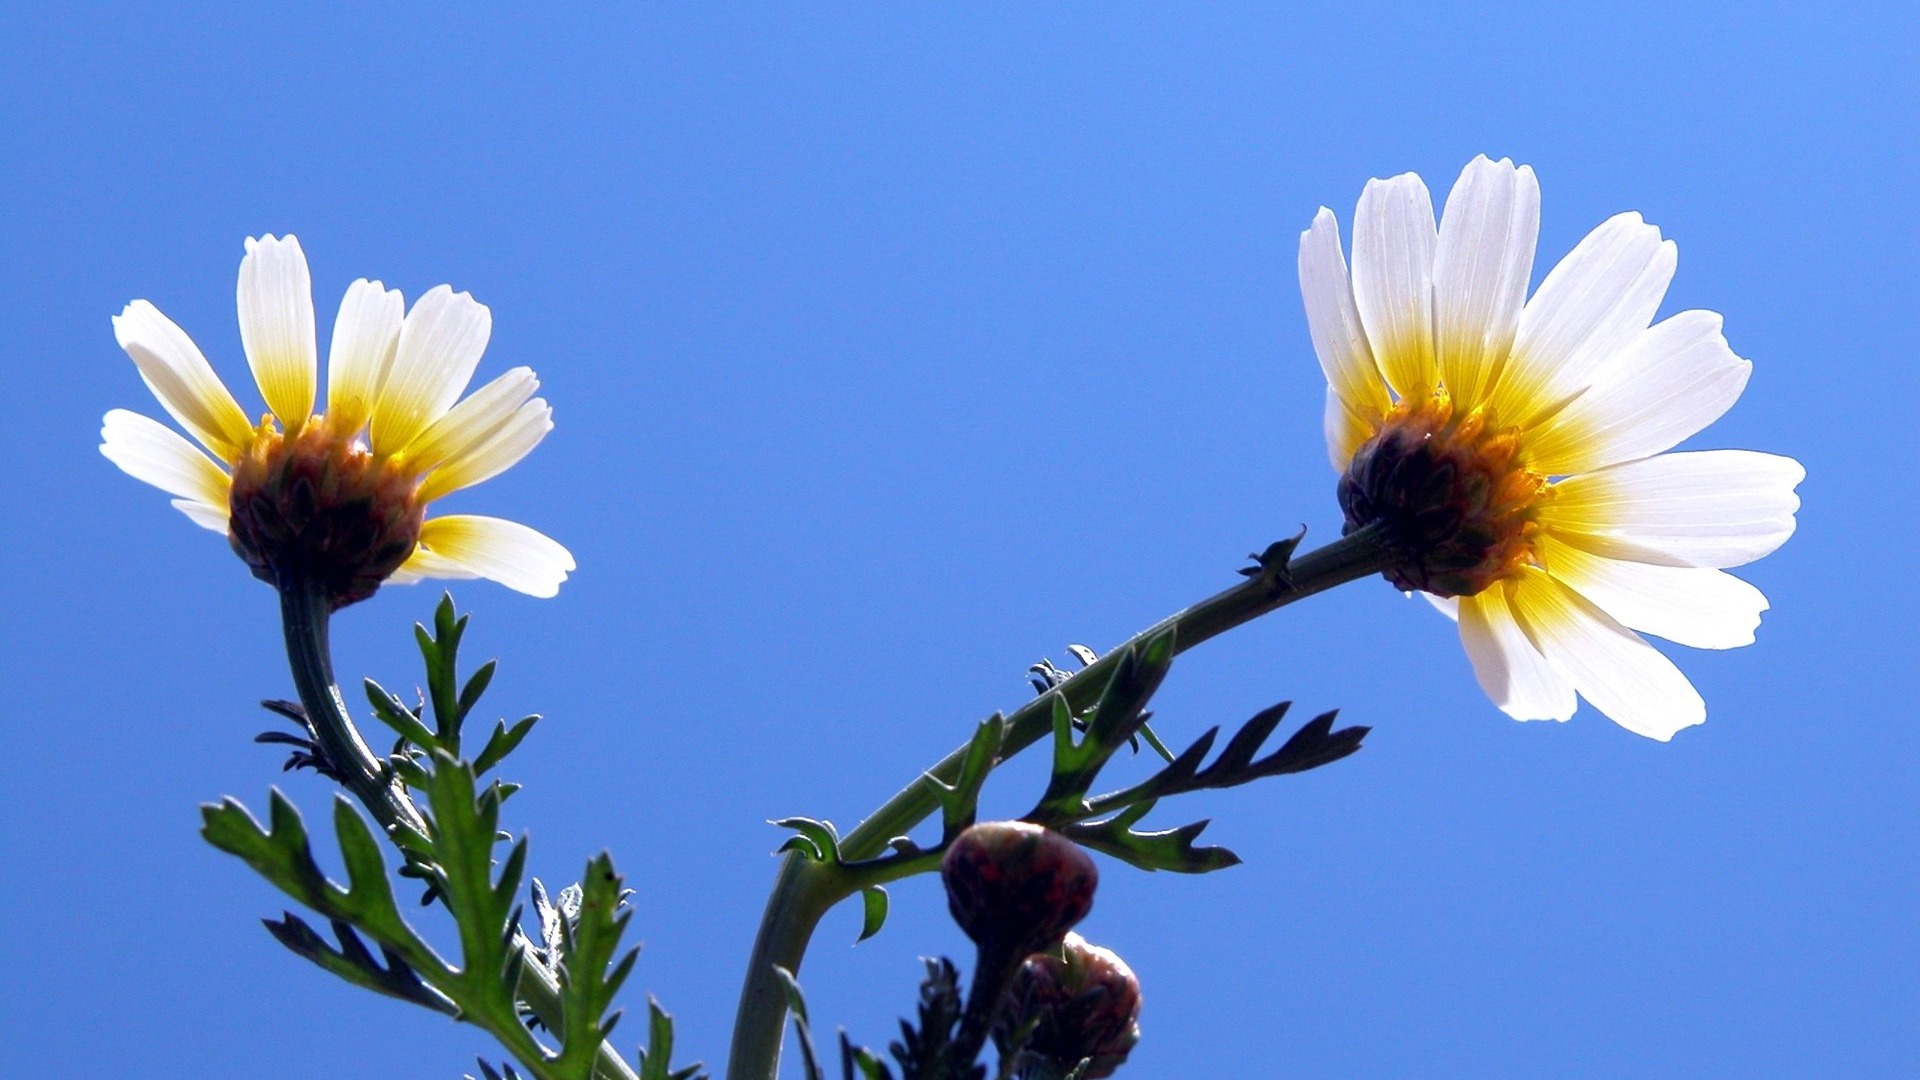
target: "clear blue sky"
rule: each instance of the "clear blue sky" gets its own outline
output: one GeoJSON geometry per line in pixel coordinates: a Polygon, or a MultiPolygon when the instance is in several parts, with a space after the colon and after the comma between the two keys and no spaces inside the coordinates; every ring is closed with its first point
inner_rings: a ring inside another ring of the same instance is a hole
{"type": "MultiPolygon", "coordinates": [[[[1299,527],[1323,542],[1339,527],[1320,431],[1322,393],[1293,274],[1296,237],[1323,203],[1348,220],[1365,179],[1418,169],[1439,192],[1477,152],[1533,164],[1545,192],[1539,273],[1608,214],[1637,208],[1680,244],[1667,310],[1712,307],[1755,374],[1734,411],[1691,444],[1790,453],[1808,467],[1798,536],[1746,573],[1774,601],[1755,646],[1723,654],[1670,649],[1708,700],[1709,721],[1660,746],[1583,710],[1565,725],[1510,722],[1477,689],[1449,624],[1376,579],[1321,597],[1184,657],[1156,706],[1175,738],[1288,698],[1376,727],[1361,755],[1314,774],[1162,808],[1205,817],[1247,865],[1193,880],[1112,865],[1086,934],[1121,951],[1144,979],[1146,1038],[1128,1077],[1887,1077],[1920,1075],[1920,730],[1915,724],[1917,87],[1913,6],[1655,5],[1596,12],[1495,4],[1456,19],[1433,5],[1176,6],[750,7],[723,15],[617,5],[555,13],[335,4],[326,14],[63,5],[0,13],[0,374],[7,403],[0,792],[7,888],[0,890],[0,1074],[221,1077],[452,1076],[492,1048],[477,1032],[348,988],[279,949],[258,926],[283,900],[198,839],[196,804],[230,792],[257,807],[279,782],[314,816],[328,793],[248,738],[269,724],[256,700],[289,695],[271,595],[225,549],[95,452],[101,413],[154,407],[108,325],[127,300],[150,298],[192,334],[252,409],[232,303],[244,236],[294,231],[311,256],[323,334],[346,283],[364,274],[416,295],[447,281],[491,305],[496,329],[480,375],[535,366],[558,428],[523,465],[448,505],[528,521],[570,545],[581,568],[553,602],[463,582],[475,657],[502,656],[491,708],[550,717],[513,764],[536,874],[557,885],[607,846],[638,890],[632,1008],[651,990],[682,1020],[682,1046],[717,1063],[785,814],[855,820],[993,711],[1023,700],[1025,665],[1076,640],[1101,649],[1232,580],[1241,555],[1299,527]]],[[[851,911],[828,919],[805,973],[817,1016],[879,1044],[911,1002],[919,953],[965,954],[931,880],[898,889],[894,923],[858,949],[851,911]]],[[[338,667],[404,687],[417,678],[408,625],[431,612],[437,588],[390,589],[337,619],[338,667]]],[[[989,809],[1018,814],[1035,794],[1032,766],[989,788],[989,809]]]]}

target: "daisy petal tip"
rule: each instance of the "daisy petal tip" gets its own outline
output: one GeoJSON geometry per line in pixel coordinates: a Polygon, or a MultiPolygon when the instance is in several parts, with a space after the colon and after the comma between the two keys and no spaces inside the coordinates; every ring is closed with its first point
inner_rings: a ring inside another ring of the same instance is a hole
{"type": "Polygon", "coordinates": [[[1547,708],[1525,702],[1510,701],[1496,704],[1503,714],[1518,722],[1527,723],[1546,721],[1564,723],[1569,720],[1575,711],[1573,707],[1557,707],[1547,708]]]}
{"type": "Polygon", "coordinates": [[[1668,743],[1682,730],[1703,724],[1706,719],[1706,708],[1704,700],[1688,681],[1685,685],[1686,694],[1674,694],[1670,700],[1650,708],[1641,708],[1606,714],[1614,723],[1632,733],[1660,743],[1668,743]]]}

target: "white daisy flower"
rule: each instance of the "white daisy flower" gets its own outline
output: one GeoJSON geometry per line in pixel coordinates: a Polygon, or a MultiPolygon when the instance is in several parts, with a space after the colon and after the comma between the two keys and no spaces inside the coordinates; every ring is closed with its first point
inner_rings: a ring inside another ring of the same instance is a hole
{"type": "Polygon", "coordinates": [[[1756,588],[1722,571],[1768,555],[1793,533],[1803,467],[1792,458],[1741,450],[1664,453],[1722,416],[1744,389],[1752,365],[1728,349],[1717,313],[1689,310],[1652,324],[1676,266],[1676,247],[1636,213],[1618,214],[1590,232],[1527,298],[1538,232],[1539,189],[1531,169],[1481,156],[1465,167],[1436,226],[1427,188],[1415,173],[1367,183],[1356,210],[1350,276],[1334,214],[1323,207],[1301,239],[1298,269],[1312,340],[1329,383],[1325,427],[1349,532],[1371,524],[1408,556],[1387,578],[1402,589],[1421,590],[1454,619],[1479,682],[1497,706],[1517,719],[1568,718],[1579,695],[1628,730],[1662,741],[1705,718],[1704,702],[1685,676],[1635,630],[1693,647],[1723,649],[1749,644],[1768,602],[1756,588]]]}
{"type": "Polygon", "coordinates": [[[137,299],[113,320],[117,339],[163,407],[205,450],[149,417],[117,408],[104,416],[101,452],[124,471],[173,495],[174,505],[197,524],[225,534],[256,575],[283,589],[302,581],[323,589],[336,608],[369,596],[384,581],[484,577],[533,596],[552,597],[576,563],[563,546],[529,527],[497,518],[468,515],[424,516],[429,502],[495,476],[519,461],[552,429],[551,413],[531,368],[515,367],[461,401],[491,334],[489,308],[442,284],[405,311],[401,293],[362,278],[348,287],[333,328],[324,411],[315,414],[318,364],[314,312],[307,260],[295,237],[248,239],[239,274],[238,311],[243,349],[270,412],[254,425],[190,338],[151,303],[137,299]]]}

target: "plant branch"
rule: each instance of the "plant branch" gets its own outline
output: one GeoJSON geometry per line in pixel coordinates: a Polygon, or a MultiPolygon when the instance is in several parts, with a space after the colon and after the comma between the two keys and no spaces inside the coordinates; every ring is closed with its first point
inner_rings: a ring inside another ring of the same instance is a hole
{"type": "MultiPolygon", "coordinates": [[[[831,863],[815,860],[798,850],[785,854],[746,971],[729,1058],[726,1080],[773,1080],[777,1070],[786,1009],[785,991],[774,967],[797,974],[815,925],[827,910],[871,881],[831,863]]],[[[1303,598],[1384,571],[1400,559],[1377,528],[1369,526],[1297,558],[1291,558],[1293,541],[1272,546],[1247,580],[1168,617],[1129,640],[1128,646],[1140,646],[1171,629],[1176,654],[1303,598]]],[[[840,842],[840,855],[847,861],[869,860],[941,807],[933,781],[951,784],[960,773],[972,744],[969,740],[887,801],[840,842]]],[[[1051,733],[1051,693],[1029,701],[1006,718],[1006,735],[999,751],[1003,761],[1051,733]]],[[[1075,715],[1095,704],[1128,647],[1122,645],[1057,685],[1075,715]]],[[[907,865],[906,872],[934,865],[907,865]]]]}
{"type": "MultiPolygon", "coordinates": [[[[289,667],[316,744],[349,791],[360,801],[404,855],[415,849],[408,838],[426,836],[426,824],[401,780],[373,754],[351,719],[333,673],[329,629],[331,609],[325,590],[311,583],[293,582],[279,589],[289,667]]],[[[562,989],[558,977],[535,954],[532,942],[517,930],[511,946],[519,951],[522,961],[516,989],[522,1001],[551,1031],[564,1031],[562,989]]],[[[607,1080],[637,1080],[637,1075],[613,1046],[602,1042],[595,1060],[594,1075],[607,1080]]],[[[523,1053],[536,1046],[529,1036],[523,1045],[508,1046],[532,1068],[523,1053]]]]}

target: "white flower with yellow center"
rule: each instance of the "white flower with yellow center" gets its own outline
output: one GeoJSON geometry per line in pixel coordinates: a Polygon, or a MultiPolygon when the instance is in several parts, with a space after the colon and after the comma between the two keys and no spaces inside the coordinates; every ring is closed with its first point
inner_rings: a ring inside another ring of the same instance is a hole
{"type": "Polygon", "coordinates": [[[461,401],[491,334],[490,311],[467,294],[436,286],[405,312],[401,292],[362,278],[348,287],[333,328],[324,413],[315,414],[318,358],[308,263],[295,237],[248,239],[239,274],[238,313],[243,349],[271,414],[254,425],[187,334],[145,299],[132,302],[113,322],[117,338],[162,406],[207,452],[151,418],[119,408],[105,415],[100,451],[124,471],[175,496],[174,505],[196,523],[224,534],[259,577],[283,589],[302,582],[323,590],[335,608],[369,596],[383,581],[485,577],[532,596],[551,597],[576,564],[564,546],[525,525],[473,514],[424,517],[428,502],[493,477],[521,460],[553,426],[532,369],[515,367],[461,401]]]}
{"type": "Polygon", "coordinates": [[[1423,591],[1454,619],[1480,684],[1497,705],[1516,719],[1568,718],[1579,695],[1630,731],[1661,740],[1705,719],[1704,702],[1685,676],[1635,630],[1693,647],[1721,649],[1749,644],[1768,602],[1756,588],[1722,571],[1771,553],[1793,533],[1803,467],[1791,458],[1740,450],[1664,453],[1722,416],[1744,389],[1752,365],[1729,350],[1715,312],[1686,311],[1652,323],[1676,267],[1676,247],[1636,213],[1617,214],[1587,235],[1527,298],[1538,232],[1539,190],[1532,169],[1480,157],[1464,169],[1436,226],[1427,187],[1414,173],[1367,183],[1356,209],[1349,276],[1335,216],[1323,207],[1300,241],[1299,272],[1312,341],[1329,383],[1325,425],[1349,532],[1371,525],[1406,556],[1387,578],[1403,589],[1423,591]]]}

